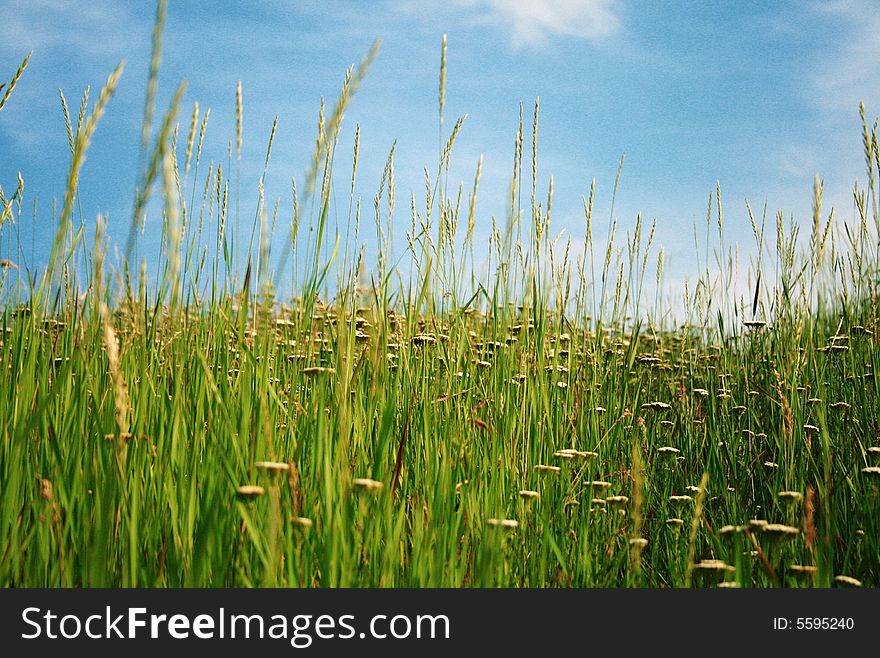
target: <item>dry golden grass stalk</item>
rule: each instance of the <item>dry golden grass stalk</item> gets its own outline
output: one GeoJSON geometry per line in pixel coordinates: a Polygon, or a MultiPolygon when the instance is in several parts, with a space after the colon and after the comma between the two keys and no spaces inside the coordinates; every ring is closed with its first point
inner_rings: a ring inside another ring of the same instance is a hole
{"type": "Polygon", "coordinates": [[[696,548],[696,542],[699,528],[702,520],[703,506],[704,499],[709,477],[708,472],[704,472],[699,485],[701,492],[697,495],[696,502],[696,506],[692,520],[689,535],[686,573],[685,578],[685,586],[690,587],[692,578],[692,574],[694,567],[694,559],[696,548]]]}
{"type": "Polygon", "coordinates": [[[114,390],[114,397],[115,415],[119,436],[121,437],[129,434],[129,418],[130,407],[127,387],[121,372],[118,342],[113,328],[109,310],[106,304],[102,300],[99,304],[99,310],[103,331],[103,340],[108,359],[109,371],[114,390]]]}
{"type": "MultiPolygon", "coordinates": [[[[24,59],[16,71],[10,82],[6,87],[2,99],[0,99],[0,112],[3,109],[27,66],[30,57],[32,53],[29,53],[24,59]]],[[[0,86],[0,90],[4,90],[2,86],[0,86]]]]}

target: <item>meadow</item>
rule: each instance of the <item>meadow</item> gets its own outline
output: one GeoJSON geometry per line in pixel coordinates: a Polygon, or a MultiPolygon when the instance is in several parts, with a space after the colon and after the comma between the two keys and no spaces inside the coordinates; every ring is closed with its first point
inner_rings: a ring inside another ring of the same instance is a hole
{"type": "MultiPolygon", "coordinates": [[[[713,190],[707,209],[704,265],[677,302],[662,293],[663,251],[654,244],[654,229],[638,218],[627,233],[610,220],[607,244],[594,244],[594,188],[584,192],[584,251],[552,238],[552,181],[538,193],[538,103],[521,117],[513,145],[509,206],[498,209],[488,245],[474,242],[480,167],[471,182],[449,185],[447,176],[461,122],[444,124],[445,40],[441,51],[438,102],[441,150],[423,194],[397,196],[392,150],[378,190],[363,203],[357,184],[358,138],[352,172],[333,171],[343,117],[376,52],[348,71],[336,104],[321,108],[313,158],[280,211],[260,190],[249,245],[231,238],[241,150],[241,88],[229,166],[204,160],[201,147],[210,114],[197,106],[182,118],[182,86],[166,113],[154,116],[162,22],[160,10],[144,118],[142,167],[123,266],[109,267],[103,219],[78,217],[77,183],[91,139],[110,103],[122,69],[113,71],[95,99],[84,94],[78,112],[60,98],[69,138],[70,164],[46,270],[28,274],[18,267],[18,229],[29,211],[22,183],[0,195],[0,582],[9,587],[869,587],[880,586],[880,428],[876,411],[880,362],[877,122],[861,117],[867,182],[853,189],[853,221],[840,221],[822,202],[822,183],[817,177],[808,232],[782,214],[750,213],[755,241],[747,301],[731,296],[739,246],[725,241],[722,189],[713,190]],[[148,215],[163,227],[159,262],[138,261],[138,240],[148,215]],[[284,269],[270,268],[269,247],[284,232],[284,269]],[[83,222],[97,222],[96,241],[85,244],[83,222]],[[349,218],[343,231],[330,227],[332,214],[349,218]]],[[[0,91],[3,108],[26,69],[26,59],[0,91]]],[[[270,165],[271,137],[262,170],[270,165]]]]}

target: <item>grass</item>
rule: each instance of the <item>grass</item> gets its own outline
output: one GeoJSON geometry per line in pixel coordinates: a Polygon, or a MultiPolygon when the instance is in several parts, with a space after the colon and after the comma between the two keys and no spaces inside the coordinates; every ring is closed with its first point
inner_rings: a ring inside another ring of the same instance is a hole
{"type": "MultiPolygon", "coordinates": [[[[748,303],[728,294],[737,275],[734,245],[725,244],[721,188],[709,198],[704,265],[695,287],[681,292],[685,324],[673,321],[673,301],[647,292],[646,277],[661,291],[663,257],[640,218],[621,247],[612,221],[607,246],[592,244],[594,186],[584,200],[587,249],[579,256],[551,239],[552,178],[545,199],[537,193],[538,103],[531,138],[531,189],[522,174],[527,127],[519,122],[506,226],[494,224],[482,276],[473,233],[480,164],[471,187],[448,186],[449,162],[462,119],[444,133],[445,39],[442,47],[438,167],[404,237],[396,234],[393,148],[372,205],[376,236],[368,241],[360,221],[367,210],[356,187],[358,140],[348,198],[336,207],[333,162],[343,116],[376,51],[347,72],[339,100],[327,115],[322,107],[314,155],[303,186],[292,185],[293,219],[280,268],[270,271],[268,253],[279,213],[267,207],[262,181],[249,246],[238,233],[238,173],[200,162],[208,117],[196,104],[178,145],[181,86],[167,114],[152,128],[164,6],[160,1],[144,123],[140,184],[136,190],[128,262],[137,263],[138,233],[148,213],[162,214],[163,238],[160,262],[110,272],[105,263],[106,239],[100,217],[95,245],[84,246],[77,223],[77,174],[122,69],[113,72],[90,112],[84,95],[75,127],[62,95],[71,151],[71,166],[49,266],[42,274],[23,277],[16,264],[23,186],[2,201],[0,380],[0,404],[0,584],[7,587],[346,587],[787,587],[880,585],[880,429],[877,424],[878,314],[877,128],[863,119],[868,184],[854,189],[856,221],[839,228],[822,210],[822,184],[817,179],[809,244],[778,215],[775,247],[765,234],[766,218],[752,220],[756,243],[748,303]],[[329,229],[330,210],[349,217],[344,234],[329,229]],[[276,295],[276,282],[289,275],[295,298],[276,295]],[[377,247],[376,267],[367,275],[367,244],[377,247]],[[247,265],[241,281],[233,270],[240,257],[247,265]],[[718,271],[709,270],[710,249],[717,254],[718,271]]],[[[237,89],[236,161],[240,163],[242,95],[237,89]]],[[[2,91],[5,105],[27,59],[2,91]]]]}

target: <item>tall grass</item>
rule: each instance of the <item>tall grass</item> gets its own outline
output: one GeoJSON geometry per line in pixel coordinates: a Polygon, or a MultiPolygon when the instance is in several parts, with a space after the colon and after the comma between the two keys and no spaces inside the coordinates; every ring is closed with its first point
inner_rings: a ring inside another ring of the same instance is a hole
{"type": "MultiPolygon", "coordinates": [[[[268,210],[264,185],[275,125],[269,138],[249,245],[238,236],[242,90],[236,88],[235,173],[215,162],[199,167],[210,110],[194,106],[184,144],[177,141],[182,85],[158,125],[152,126],[165,3],[159,5],[142,134],[142,157],[128,253],[136,274],[108,269],[102,219],[90,250],[76,224],[78,179],[91,140],[123,69],[112,72],[91,111],[85,94],[75,131],[62,94],[72,159],[50,263],[41,276],[23,280],[15,262],[24,184],[2,202],[0,381],[0,407],[0,583],[6,586],[534,586],[830,586],[842,575],[880,585],[880,440],[877,435],[878,281],[877,126],[861,116],[868,186],[853,188],[857,222],[842,224],[822,206],[822,181],[816,180],[809,244],[798,239],[798,225],[776,217],[776,245],[748,207],[757,244],[746,291],[737,291],[738,247],[725,242],[721,186],[709,198],[703,259],[694,286],[680,292],[686,324],[678,325],[662,292],[663,254],[641,217],[619,245],[617,217],[611,211],[607,245],[593,245],[595,182],[584,197],[586,248],[578,255],[552,235],[553,182],[539,180],[537,100],[532,121],[530,180],[525,182],[522,107],[506,218],[495,219],[487,246],[474,243],[482,159],[469,186],[448,184],[450,163],[463,117],[445,134],[446,38],[442,41],[437,169],[425,172],[425,193],[398,203],[392,147],[373,204],[375,241],[361,231],[362,198],[357,183],[358,133],[345,201],[334,200],[334,159],[343,118],[379,46],[346,73],[339,99],[327,115],[322,102],[314,153],[302,186],[292,179],[291,202],[268,210]],[[157,263],[136,260],[147,213],[162,214],[162,254],[157,263]],[[292,217],[280,268],[270,269],[267,246],[284,216],[292,217]],[[349,224],[333,234],[328,217],[336,203],[349,224]],[[290,276],[293,296],[278,297],[275,283],[290,276]],[[376,269],[366,274],[368,245],[377,246],[376,269]],[[402,207],[410,214],[409,230],[399,235],[402,207]],[[149,204],[155,185],[161,184],[161,204],[149,204]],[[230,201],[236,225],[230,238],[230,201]]],[[[5,89],[4,104],[28,60],[5,89]]]]}

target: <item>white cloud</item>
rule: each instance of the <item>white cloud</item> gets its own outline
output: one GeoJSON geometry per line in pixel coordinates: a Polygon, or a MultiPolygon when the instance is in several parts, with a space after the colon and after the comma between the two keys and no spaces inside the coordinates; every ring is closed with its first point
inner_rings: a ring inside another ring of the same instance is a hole
{"type": "Polygon", "coordinates": [[[507,32],[514,48],[529,47],[533,48],[540,47],[559,37],[586,40],[597,40],[609,37],[617,33],[621,25],[619,0],[397,0],[384,5],[392,14],[405,14],[422,22],[428,19],[433,23],[454,19],[462,21],[466,24],[489,26],[507,32]]]}
{"type": "Polygon", "coordinates": [[[478,14],[478,20],[502,26],[510,30],[513,45],[541,46],[553,37],[560,36],[592,40],[608,37],[618,30],[620,23],[615,0],[465,0],[462,4],[473,8],[478,14]]]}

